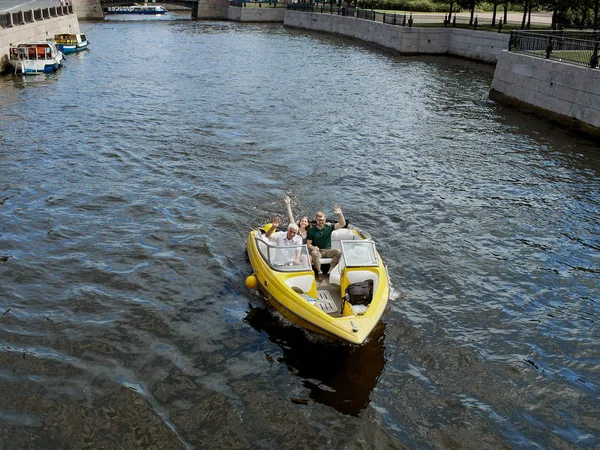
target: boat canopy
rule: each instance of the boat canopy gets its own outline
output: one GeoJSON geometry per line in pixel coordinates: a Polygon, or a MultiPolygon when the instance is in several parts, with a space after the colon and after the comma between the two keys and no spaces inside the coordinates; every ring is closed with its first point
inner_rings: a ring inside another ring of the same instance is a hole
{"type": "Polygon", "coordinates": [[[49,43],[43,42],[39,42],[37,43],[25,43],[19,44],[15,47],[16,46],[10,46],[10,55],[14,58],[35,60],[38,59],[50,59],[54,58],[53,47],[49,43]]]}

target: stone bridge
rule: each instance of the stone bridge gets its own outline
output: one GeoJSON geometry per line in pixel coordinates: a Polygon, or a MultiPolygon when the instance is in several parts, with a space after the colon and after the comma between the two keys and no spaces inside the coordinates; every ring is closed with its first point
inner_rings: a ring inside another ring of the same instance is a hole
{"type": "MultiPolygon", "coordinates": [[[[163,5],[168,9],[168,5],[176,5],[190,8],[191,12],[191,17],[195,19],[227,19],[229,3],[229,0],[160,0],[160,2],[155,2],[148,1],[147,4],[159,3],[163,5]]],[[[108,7],[132,5],[136,0],[75,0],[73,2],[76,15],[80,19],[100,19],[104,18],[104,12],[108,7]]],[[[143,3],[143,0],[136,2],[143,3]]]]}

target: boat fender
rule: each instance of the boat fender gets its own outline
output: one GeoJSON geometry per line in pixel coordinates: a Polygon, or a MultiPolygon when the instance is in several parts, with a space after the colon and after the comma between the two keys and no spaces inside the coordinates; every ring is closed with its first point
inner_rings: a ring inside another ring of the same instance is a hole
{"type": "Polygon", "coordinates": [[[256,276],[254,274],[249,276],[248,276],[245,281],[246,286],[248,289],[252,289],[256,288],[258,284],[258,280],[256,276]]]}

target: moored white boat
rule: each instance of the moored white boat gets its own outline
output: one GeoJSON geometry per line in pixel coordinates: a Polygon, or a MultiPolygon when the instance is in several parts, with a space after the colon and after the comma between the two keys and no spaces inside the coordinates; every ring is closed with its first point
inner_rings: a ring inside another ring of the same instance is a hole
{"type": "Polygon", "coordinates": [[[54,36],[54,42],[56,42],[58,49],[65,54],[73,53],[87,49],[90,41],[86,38],[85,34],[58,34],[54,36]]]}
{"type": "Polygon", "coordinates": [[[292,322],[311,331],[339,340],[355,344],[363,343],[380,320],[388,301],[389,293],[389,283],[387,271],[375,247],[374,243],[367,234],[357,229],[344,228],[333,231],[331,238],[332,248],[339,248],[342,253],[339,263],[332,271],[328,279],[318,283],[309,262],[310,258],[306,245],[295,247],[276,247],[265,238],[265,227],[250,232],[247,242],[248,256],[254,272],[246,281],[248,287],[258,287],[276,309],[292,322]],[[299,263],[287,262],[285,254],[295,253],[291,259],[299,263]]]}
{"type": "Polygon", "coordinates": [[[37,42],[23,43],[15,45],[10,44],[8,62],[14,68],[15,73],[26,74],[33,74],[50,73],[55,71],[62,65],[63,57],[63,53],[59,50],[54,42],[41,41],[37,42]]]}
{"type": "Polygon", "coordinates": [[[134,5],[132,6],[123,6],[109,7],[104,11],[109,14],[144,14],[151,15],[164,14],[168,12],[163,6],[159,5],[134,5]]]}

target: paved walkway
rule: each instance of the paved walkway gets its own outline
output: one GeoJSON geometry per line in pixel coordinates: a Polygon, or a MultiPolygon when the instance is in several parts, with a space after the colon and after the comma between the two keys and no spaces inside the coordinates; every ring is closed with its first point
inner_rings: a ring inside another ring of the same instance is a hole
{"type": "MultiPolygon", "coordinates": [[[[536,12],[531,14],[531,23],[544,24],[550,25],[552,22],[552,12],[536,12]]],[[[521,22],[523,17],[523,12],[513,12],[509,11],[507,14],[507,18],[509,23],[521,22]]],[[[479,20],[484,19],[491,21],[493,14],[492,12],[476,12],[475,14],[479,20]]],[[[496,21],[504,17],[504,12],[500,8],[496,15],[496,21]]],[[[457,13],[458,16],[463,17],[470,18],[470,13],[466,12],[457,13]]]]}
{"type": "Polygon", "coordinates": [[[23,10],[32,10],[43,8],[56,6],[60,6],[59,0],[0,0],[0,14],[4,14],[10,12],[15,12],[23,10]]]}

